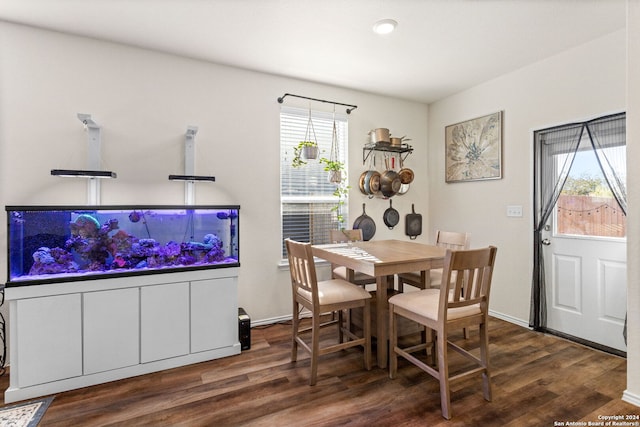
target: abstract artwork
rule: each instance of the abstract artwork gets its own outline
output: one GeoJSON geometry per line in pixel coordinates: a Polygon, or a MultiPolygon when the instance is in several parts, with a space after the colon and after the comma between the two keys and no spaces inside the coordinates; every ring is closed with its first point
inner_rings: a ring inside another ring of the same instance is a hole
{"type": "Polygon", "coordinates": [[[502,133],[502,111],[448,126],[445,129],[445,179],[447,183],[479,180],[498,179],[502,178],[501,157],[502,133]]]}

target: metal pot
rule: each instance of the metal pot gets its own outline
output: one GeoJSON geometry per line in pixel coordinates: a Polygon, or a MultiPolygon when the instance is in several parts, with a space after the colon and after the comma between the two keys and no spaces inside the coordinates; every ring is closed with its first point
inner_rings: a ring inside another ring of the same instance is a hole
{"type": "Polygon", "coordinates": [[[390,137],[390,142],[391,146],[398,147],[399,147],[402,145],[403,141],[410,141],[410,139],[406,139],[406,136],[402,136],[404,137],[390,137]]]}
{"type": "Polygon", "coordinates": [[[409,168],[405,168],[403,164],[403,160],[401,158],[400,160],[401,169],[398,173],[399,176],[402,183],[403,184],[410,184],[414,179],[414,172],[409,168]]]}
{"type": "Polygon", "coordinates": [[[412,240],[416,239],[418,235],[422,234],[422,215],[415,213],[414,204],[412,204],[412,213],[406,215],[405,222],[405,234],[412,240]]]}
{"type": "Polygon", "coordinates": [[[402,195],[406,194],[409,190],[410,186],[410,184],[403,184],[405,183],[401,184],[400,190],[398,191],[396,195],[402,195]]]}
{"type": "Polygon", "coordinates": [[[374,220],[366,214],[365,208],[366,206],[363,202],[363,211],[362,215],[355,219],[352,229],[361,229],[363,234],[363,240],[366,241],[370,240],[375,234],[376,230],[376,226],[374,220]]]}
{"type": "Polygon", "coordinates": [[[379,172],[375,170],[368,170],[365,176],[364,183],[365,194],[370,195],[374,195],[380,191],[381,180],[381,176],[379,172]]]}
{"type": "Polygon", "coordinates": [[[402,184],[397,172],[393,170],[388,168],[388,159],[385,159],[385,163],[388,169],[382,173],[380,177],[380,190],[385,197],[391,197],[399,191],[402,184]]]}
{"type": "Polygon", "coordinates": [[[383,215],[383,220],[386,226],[390,229],[392,229],[398,224],[400,215],[396,209],[392,207],[392,201],[390,198],[389,203],[389,208],[386,209],[383,215]]]}
{"type": "Polygon", "coordinates": [[[360,176],[359,181],[359,188],[360,190],[363,194],[368,195],[368,194],[366,191],[364,184],[366,176],[368,171],[364,171],[360,176]]]}
{"type": "Polygon", "coordinates": [[[369,134],[371,135],[372,141],[373,143],[388,144],[390,143],[390,133],[388,128],[379,128],[372,130],[369,134]]]}

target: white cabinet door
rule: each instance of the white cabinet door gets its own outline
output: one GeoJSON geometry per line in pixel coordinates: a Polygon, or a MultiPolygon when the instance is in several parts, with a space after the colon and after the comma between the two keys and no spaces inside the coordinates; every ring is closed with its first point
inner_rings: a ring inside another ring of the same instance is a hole
{"type": "Polygon", "coordinates": [[[221,348],[232,345],[239,342],[238,333],[238,311],[236,277],[229,277],[191,282],[191,353],[221,348]]]}
{"type": "Polygon", "coordinates": [[[185,355],[189,353],[189,325],[190,321],[189,310],[189,282],[185,282],[141,287],[141,362],[143,363],[185,355]]]}
{"type": "Polygon", "coordinates": [[[122,289],[85,293],[83,297],[83,312],[84,328],[83,332],[84,364],[84,375],[90,374],[139,364],[140,359],[139,322],[139,288],[122,289]]]}
{"type": "Polygon", "coordinates": [[[63,295],[17,300],[16,327],[17,337],[12,337],[12,345],[17,345],[18,362],[15,366],[16,371],[12,370],[11,375],[18,375],[18,387],[25,387],[78,376],[82,376],[82,355],[81,294],[76,294],[63,295]]]}

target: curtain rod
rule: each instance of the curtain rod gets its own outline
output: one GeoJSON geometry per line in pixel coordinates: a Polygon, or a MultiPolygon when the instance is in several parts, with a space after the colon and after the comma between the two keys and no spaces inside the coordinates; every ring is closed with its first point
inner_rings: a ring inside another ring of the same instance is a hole
{"type": "Polygon", "coordinates": [[[325,100],[314,98],[303,96],[287,93],[286,93],[281,97],[277,98],[278,103],[283,103],[285,97],[289,96],[321,102],[325,103],[329,103],[335,105],[339,105],[349,107],[353,107],[351,108],[347,108],[345,113],[350,114],[354,109],[359,108],[355,105],[341,103],[325,100]]]}

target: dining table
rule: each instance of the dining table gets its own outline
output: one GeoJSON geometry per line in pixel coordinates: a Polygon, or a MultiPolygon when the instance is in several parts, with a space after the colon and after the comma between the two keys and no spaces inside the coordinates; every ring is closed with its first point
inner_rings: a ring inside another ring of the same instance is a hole
{"type": "Polygon", "coordinates": [[[396,240],[372,240],[368,241],[311,245],[314,257],[323,259],[335,264],[376,277],[376,326],[377,350],[377,363],[380,368],[386,368],[388,361],[388,341],[389,331],[387,291],[390,277],[400,273],[429,270],[443,267],[445,248],[437,246],[410,241],[396,240]]]}

